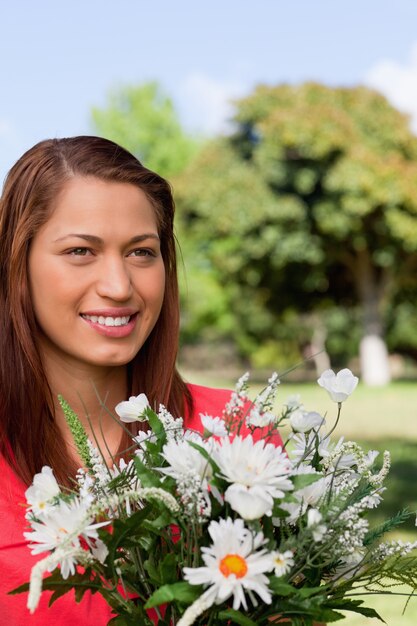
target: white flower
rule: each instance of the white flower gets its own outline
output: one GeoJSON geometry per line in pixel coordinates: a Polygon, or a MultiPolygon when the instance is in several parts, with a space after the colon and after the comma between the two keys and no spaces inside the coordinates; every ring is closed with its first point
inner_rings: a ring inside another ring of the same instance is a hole
{"type": "Polygon", "coordinates": [[[323,372],[317,382],[322,387],[327,391],[334,402],[340,403],[346,400],[354,391],[358,383],[358,378],[352,374],[352,372],[346,368],[339,371],[336,376],[334,371],[329,369],[323,372]]]}
{"type": "Polygon", "coordinates": [[[276,551],[275,550],[272,554],[273,563],[275,576],[280,577],[284,575],[290,571],[294,564],[294,556],[292,550],[288,550],[283,553],[276,551]]]}
{"type": "MultiPolygon", "coordinates": [[[[172,477],[177,480],[192,474],[197,474],[202,481],[212,474],[211,466],[207,460],[199,451],[189,444],[187,440],[178,442],[173,440],[165,444],[163,448],[162,455],[170,466],[160,468],[160,471],[172,477]]],[[[206,445],[202,441],[198,441],[198,445],[206,449],[206,445]]]]}
{"type": "Polygon", "coordinates": [[[255,535],[245,528],[242,519],[233,520],[229,518],[225,520],[212,521],[208,528],[212,541],[211,546],[202,548],[202,556],[205,566],[196,568],[184,568],[184,577],[190,584],[209,586],[200,598],[207,601],[209,606],[214,603],[219,604],[233,596],[233,609],[237,610],[242,605],[247,611],[247,603],[245,595],[245,590],[256,605],[255,592],[265,604],[271,604],[271,593],[268,587],[268,579],[265,573],[273,569],[271,554],[267,553],[265,549],[257,550],[266,542],[261,531],[255,535]]]}
{"type": "Polygon", "coordinates": [[[75,573],[75,566],[78,560],[74,555],[82,547],[81,538],[85,541],[90,549],[95,548],[97,556],[102,555],[105,559],[106,549],[100,543],[98,536],[97,529],[110,523],[108,522],[92,523],[93,519],[88,513],[88,509],[83,501],[75,497],[71,502],[60,501],[48,515],[43,517],[41,521],[31,521],[32,532],[25,532],[24,536],[30,543],[31,553],[35,555],[47,551],[51,551],[64,546],[63,555],[60,565],[63,578],[75,573]]]}
{"type": "Polygon", "coordinates": [[[137,444],[138,448],[134,453],[140,456],[146,451],[146,442],[156,443],[157,439],[155,435],[151,429],[146,431],[139,431],[137,436],[133,437],[133,441],[137,444]]]}
{"type": "Polygon", "coordinates": [[[164,405],[160,405],[158,413],[158,417],[162,424],[164,428],[167,437],[167,441],[170,441],[172,439],[179,441],[183,438],[183,419],[180,417],[174,418],[174,416],[166,409],[164,405]]]}
{"type": "Polygon", "coordinates": [[[271,515],[274,499],[284,497],[284,492],[292,489],[292,484],[289,479],[291,464],[287,456],[280,448],[261,440],[254,443],[251,435],[244,438],[237,436],[232,441],[223,438],[216,447],[213,457],[220,469],[222,476],[232,485],[225,491],[225,498],[238,513],[245,519],[256,519],[265,514],[271,515]]]}
{"type": "Polygon", "coordinates": [[[265,427],[276,422],[276,416],[271,412],[264,412],[260,411],[257,407],[251,408],[251,410],[246,420],[247,426],[260,427],[265,427]]]}
{"type": "Polygon", "coordinates": [[[229,503],[233,510],[237,512],[243,519],[250,520],[258,519],[265,515],[271,515],[273,500],[269,493],[263,487],[255,486],[250,487],[237,483],[229,486],[225,493],[225,500],[229,503]]]}
{"type": "Polygon", "coordinates": [[[26,491],[25,496],[27,501],[31,509],[35,515],[49,512],[54,506],[51,501],[60,494],[61,490],[53,474],[53,470],[48,466],[44,466],[39,474],[35,474],[32,484],[26,491]]]}
{"type": "Polygon", "coordinates": [[[362,498],[361,502],[366,508],[371,509],[378,507],[381,502],[383,499],[381,494],[387,489],[385,487],[381,487],[369,495],[362,498]]]}
{"type": "Polygon", "coordinates": [[[291,441],[294,447],[290,450],[290,454],[295,460],[295,462],[307,462],[313,459],[316,452],[316,447],[320,457],[326,456],[330,441],[329,436],[322,435],[313,430],[308,433],[299,433],[292,436],[291,441]]]}
{"type": "Polygon", "coordinates": [[[216,436],[221,437],[227,436],[227,430],[225,425],[224,420],[219,417],[213,417],[207,414],[200,413],[200,417],[204,430],[216,436]]]}
{"type": "MultiPolygon", "coordinates": [[[[309,506],[316,506],[321,500],[326,493],[331,483],[331,477],[319,477],[320,475],[316,472],[300,472],[300,467],[297,473],[308,473],[317,474],[318,478],[315,482],[294,492],[293,495],[297,501],[293,502],[282,502],[279,507],[288,512],[289,516],[285,518],[285,523],[295,523],[305,512],[309,506]]],[[[275,522],[279,521],[281,520],[273,520],[276,525],[280,525],[275,522]]]]}
{"type": "Polygon", "coordinates": [[[131,396],[128,401],[123,401],[117,404],[115,408],[116,413],[117,413],[122,421],[128,423],[138,421],[146,421],[146,417],[143,415],[145,411],[149,406],[148,400],[145,394],[142,393],[137,396],[131,396]]]}
{"type": "Polygon", "coordinates": [[[336,568],[334,573],[331,580],[348,580],[356,574],[361,568],[364,558],[364,550],[357,548],[342,559],[339,564],[336,568]]]}
{"type": "Polygon", "coordinates": [[[321,426],[325,424],[325,419],[319,413],[306,411],[300,407],[292,412],[289,420],[292,430],[298,432],[302,432],[304,433],[321,426]]]}
{"type": "Polygon", "coordinates": [[[320,523],[322,519],[321,513],[316,509],[309,509],[307,515],[307,527],[312,529],[313,540],[317,542],[321,541],[323,537],[327,531],[326,525],[320,523]]]}

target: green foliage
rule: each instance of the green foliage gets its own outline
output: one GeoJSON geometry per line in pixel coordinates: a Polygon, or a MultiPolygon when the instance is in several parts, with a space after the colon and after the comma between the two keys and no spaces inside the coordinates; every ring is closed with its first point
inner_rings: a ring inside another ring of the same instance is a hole
{"type": "MultiPolygon", "coordinates": [[[[397,111],[380,95],[364,87],[335,89],[312,83],[296,86],[258,87],[249,97],[237,103],[235,135],[214,141],[205,148],[175,183],[184,233],[194,241],[200,256],[224,290],[228,313],[235,320],[233,337],[245,355],[256,354],[256,347],[263,346],[258,362],[266,362],[265,352],[285,351],[293,333],[288,325],[280,326],[288,312],[303,313],[304,319],[298,318],[298,350],[311,339],[314,329],[305,314],[314,313],[321,317],[326,309],[353,310],[354,321],[339,318],[344,343],[356,346],[359,339],[357,310],[364,323],[364,332],[382,334],[390,303],[406,281],[414,281],[417,258],[417,140],[410,132],[407,119],[397,111]]],[[[329,350],[341,357],[340,341],[331,337],[328,343],[329,350]]]]}
{"type": "Polygon", "coordinates": [[[92,112],[93,127],[98,134],[118,143],[133,153],[149,168],[168,178],[182,171],[196,152],[198,148],[198,142],[187,135],[182,128],[172,102],[163,92],[156,82],[150,82],[139,86],[127,86],[111,92],[108,96],[107,106],[102,109],[95,107],[92,112]]]}
{"type": "Polygon", "coordinates": [[[197,586],[193,586],[184,581],[165,585],[156,590],[145,604],[145,608],[149,609],[163,604],[175,601],[182,603],[190,604],[200,596],[202,592],[202,588],[197,586]]]}

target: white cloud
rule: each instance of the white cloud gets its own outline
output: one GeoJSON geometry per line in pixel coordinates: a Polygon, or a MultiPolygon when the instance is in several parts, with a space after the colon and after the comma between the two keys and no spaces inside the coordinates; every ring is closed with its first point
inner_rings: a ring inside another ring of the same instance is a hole
{"type": "Polygon", "coordinates": [[[389,60],[383,60],[370,69],[365,76],[365,83],[369,86],[379,91],[386,96],[389,101],[399,110],[410,115],[411,127],[412,131],[417,134],[417,42],[415,42],[412,47],[409,61],[405,64],[401,64],[395,61],[389,60]]]}
{"type": "Polygon", "coordinates": [[[230,120],[234,112],[231,100],[241,97],[246,93],[247,89],[244,85],[237,82],[225,82],[215,80],[201,73],[195,73],[188,75],[179,89],[177,95],[181,117],[184,124],[189,129],[209,135],[227,133],[230,129],[230,120]]]}

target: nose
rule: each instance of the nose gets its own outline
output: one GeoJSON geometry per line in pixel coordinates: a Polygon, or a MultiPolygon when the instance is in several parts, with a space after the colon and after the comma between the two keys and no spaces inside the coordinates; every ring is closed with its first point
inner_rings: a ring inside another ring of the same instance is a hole
{"type": "Polygon", "coordinates": [[[131,297],[133,289],[130,273],[123,257],[114,255],[110,257],[103,258],[98,269],[98,274],[96,282],[96,286],[97,292],[101,297],[116,301],[126,301],[131,297]]]}

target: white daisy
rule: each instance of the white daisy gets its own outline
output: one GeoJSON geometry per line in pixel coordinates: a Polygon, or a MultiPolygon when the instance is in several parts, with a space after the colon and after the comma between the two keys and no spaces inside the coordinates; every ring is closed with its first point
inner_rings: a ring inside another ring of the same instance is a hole
{"type": "Polygon", "coordinates": [[[86,543],[89,548],[97,549],[96,555],[104,555],[105,551],[101,549],[97,529],[110,523],[108,522],[93,523],[93,518],[88,513],[86,506],[78,497],[70,502],[60,501],[48,515],[42,516],[42,521],[31,521],[32,531],[23,533],[25,537],[30,543],[31,553],[35,555],[65,546],[65,554],[60,564],[63,578],[67,578],[69,574],[74,574],[77,560],[72,553],[77,552],[82,546],[82,542],[86,543]]]}
{"type": "Polygon", "coordinates": [[[222,476],[232,485],[225,491],[225,498],[239,515],[245,519],[256,519],[265,514],[271,515],[274,499],[284,497],[285,491],[292,490],[293,486],[289,478],[291,470],[291,464],[288,458],[281,448],[261,440],[254,443],[252,436],[243,437],[237,436],[231,441],[225,438],[219,442],[213,454],[213,458],[220,468],[222,476]]]}
{"type": "Polygon", "coordinates": [[[262,532],[254,534],[244,527],[242,519],[233,520],[229,518],[225,520],[212,521],[208,528],[212,541],[211,546],[202,548],[202,556],[205,566],[196,568],[184,568],[184,578],[191,584],[208,587],[199,600],[207,601],[208,607],[214,603],[220,604],[233,595],[233,607],[236,611],[242,605],[247,610],[245,591],[249,592],[250,599],[256,603],[253,591],[267,604],[271,604],[271,593],[268,587],[268,579],[265,573],[273,569],[271,554],[267,553],[265,549],[259,549],[265,542],[262,532]]]}
{"type": "MultiPolygon", "coordinates": [[[[163,446],[162,455],[168,463],[168,467],[159,468],[161,472],[170,476],[177,480],[189,475],[190,473],[199,475],[202,481],[211,475],[211,466],[205,457],[199,451],[189,444],[187,440],[179,442],[172,440],[163,446]]],[[[205,447],[204,441],[197,441],[198,445],[205,447]]]]}
{"type": "Polygon", "coordinates": [[[279,577],[283,576],[289,572],[294,565],[294,554],[290,549],[282,553],[278,551],[274,551],[272,554],[273,563],[275,576],[279,577]]]}

